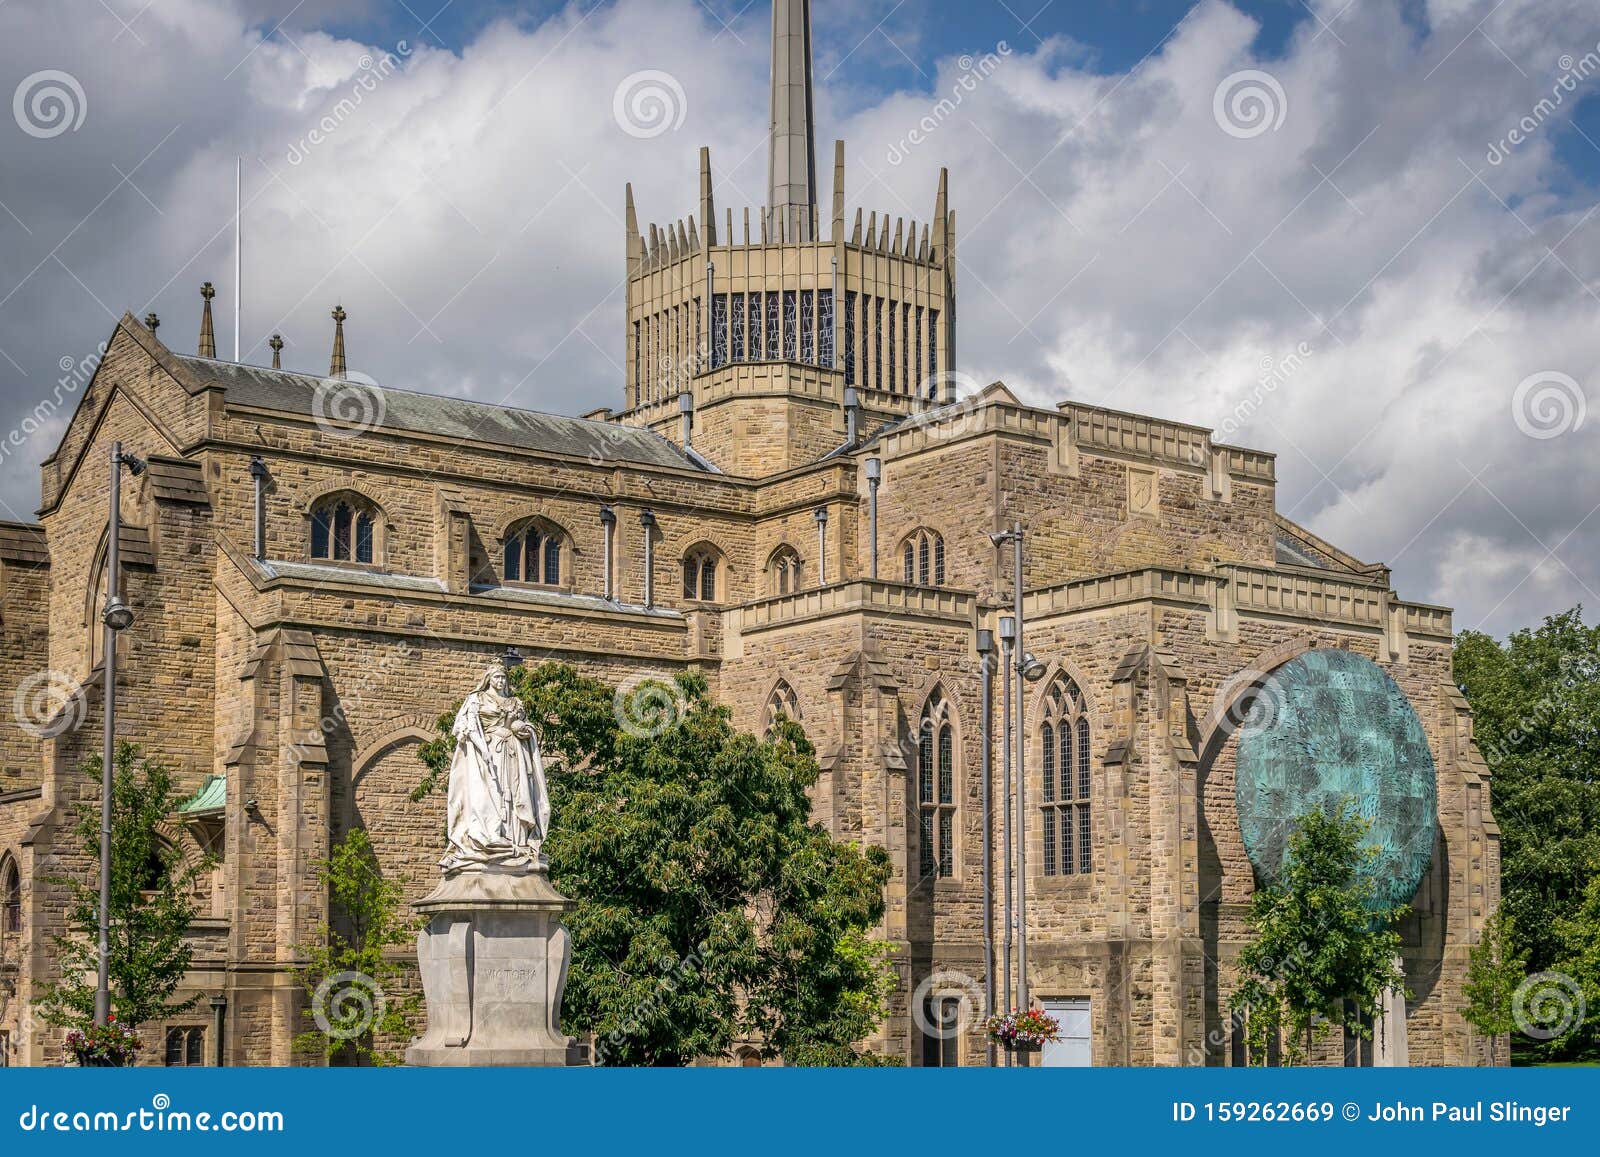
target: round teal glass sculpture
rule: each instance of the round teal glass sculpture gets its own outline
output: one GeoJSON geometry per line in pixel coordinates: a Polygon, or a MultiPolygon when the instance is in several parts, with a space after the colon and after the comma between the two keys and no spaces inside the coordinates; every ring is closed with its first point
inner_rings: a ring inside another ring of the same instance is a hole
{"type": "Polygon", "coordinates": [[[1244,847],[1259,880],[1274,880],[1286,861],[1289,839],[1299,815],[1347,799],[1369,824],[1368,839],[1380,852],[1361,873],[1377,882],[1371,902],[1374,907],[1402,906],[1412,899],[1430,863],[1437,824],[1436,770],[1423,727],[1408,699],[1387,673],[1371,661],[1343,650],[1312,650],[1277,668],[1260,685],[1241,727],[1237,754],[1236,803],[1244,847]]]}

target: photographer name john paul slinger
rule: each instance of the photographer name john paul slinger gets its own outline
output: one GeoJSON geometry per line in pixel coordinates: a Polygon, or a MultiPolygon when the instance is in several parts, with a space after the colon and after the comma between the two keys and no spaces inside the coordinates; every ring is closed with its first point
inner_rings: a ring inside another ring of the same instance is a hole
{"type": "Polygon", "coordinates": [[[1467,1123],[1478,1122],[1532,1124],[1537,1127],[1569,1120],[1570,1105],[1525,1105],[1515,1101],[1456,1103],[1434,1101],[1427,1105],[1397,1101],[1393,1103],[1376,1103],[1364,1119],[1372,1122],[1426,1122],[1467,1123]]]}

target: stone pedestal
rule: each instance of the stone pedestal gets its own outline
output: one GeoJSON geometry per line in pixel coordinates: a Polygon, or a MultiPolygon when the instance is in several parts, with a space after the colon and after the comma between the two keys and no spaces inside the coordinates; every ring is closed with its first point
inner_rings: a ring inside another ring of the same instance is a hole
{"type": "Polygon", "coordinates": [[[570,937],[559,918],[574,905],[554,889],[543,871],[501,871],[464,870],[446,877],[431,894],[413,906],[428,919],[418,938],[418,956],[427,1009],[427,1030],[407,1048],[406,1063],[416,1066],[560,1066],[588,1064],[587,1048],[560,1032],[560,1006],[571,953],[570,937]]]}

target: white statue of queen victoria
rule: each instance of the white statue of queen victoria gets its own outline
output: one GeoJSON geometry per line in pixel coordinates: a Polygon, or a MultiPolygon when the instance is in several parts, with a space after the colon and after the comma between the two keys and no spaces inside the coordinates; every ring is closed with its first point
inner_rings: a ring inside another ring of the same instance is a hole
{"type": "Polygon", "coordinates": [[[463,703],[451,729],[457,741],[450,764],[448,791],[448,851],[441,865],[446,874],[473,868],[524,870],[543,868],[540,846],[549,829],[549,802],[538,739],[520,700],[512,693],[505,668],[491,665],[463,703]]]}

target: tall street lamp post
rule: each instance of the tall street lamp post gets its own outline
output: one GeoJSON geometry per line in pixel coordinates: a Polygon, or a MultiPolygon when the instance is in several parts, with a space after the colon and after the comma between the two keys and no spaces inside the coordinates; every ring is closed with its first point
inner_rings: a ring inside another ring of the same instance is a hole
{"type": "MultiPolygon", "coordinates": [[[[993,777],[992,742],[993,720],[992,701],[993,695],[994,633],[987,629],[978,629],[976,647],[980,660],[981,702],[981,787],[983,852],[982,857],[983,892],[983,939],[985,966],[985,1000],[984,1015],[986,1020],[996,1014],[996,995],[993,890],[993,819],[992,815],[993,777]]],[[[996,1047],[992,1039],[987,1045],[987,1065],[994,1067],[996,1059],[996,1047]]]]}
{"type": "Polygon", "coordinates": [[[107,1024],[110,1013],[109,966],[109,940],[113,814],[112,809],[115,736],[116,649],[118,634],[132,625],[135,616],[120,596],[120,509],[121,469],[126,466],[135,477],[144,471],[144,461],[123,452],[120,441],[113,443],[110,454],[106,595],[102,614],[103,634],[104,721],[101,788],[100,877],[98,916],[97,972],[94,1022],[99,1025],[107,1024]]]}

